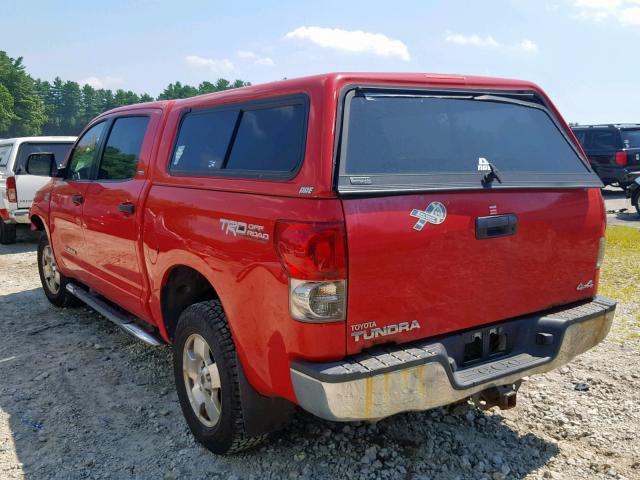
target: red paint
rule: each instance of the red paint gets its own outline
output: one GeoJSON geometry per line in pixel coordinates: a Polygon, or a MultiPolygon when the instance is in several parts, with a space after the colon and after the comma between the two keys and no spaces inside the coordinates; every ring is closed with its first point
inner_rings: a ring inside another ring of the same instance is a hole
{"type": "MultiPolygon", "coordinates": [[[[42,218],[61,269],[156,326],[166,338],[161,306],[162,287],[174,266],[186,265],[198,271],[216,288],[226,312],[241,362],[252,385],[262,393],[295,400],[289,376],[290,359],[331,360],[362,349],[366,342],[353,342],[350,331],[353,324],[375,321],[380,327],[418,319],[422,328],[399,334],[391,339],[400,342],[480,325],[594,295],[596,290],[577,292],[576,284],[592,279],[597,283],[595,264],[599,238],[604,234],[604,208],[599,190],[557,190],[414,194],[372,198],[339,199],[333,189],[332,174],[338,100],[343,89],[351,84],[533,90],[548,99],[538,87],[528,82],[459,76],[411,74],[358,74],[344,73],[282,81],[192,98],[119,108],[102,115],[99,120],[126,114],[148,114],[152,118],[143,147],[138,175],[130,182],[68,182],[56,179],[37,195],[30,214],[42,218]],[[310,98],[305,160],[294,180],[267,181],[213,177],[173,177],[166,171],[181,115],[189,109],[302,93],[310,98]],[[305,273],[310,278],[348,278],[348,321],[316,325],[291,320],[288,309],[288,277],[286,269],[305,273]],[[519,219],[517,236],[475,241],[473,222],[477,216],[489,215],[489,205],[496,205],[499,213],[515,213],[519,219]],[[414,208],[424,208],[434,199],[447,207],[448,217],[442,225],[427,225],[421,233],[412,229],[415,219],[408,214],[414,208]],[[221,217],[263,226],[270,239],[238,238],[221,229],[221,217]],[[125,200],[135,204],[135,213],[127,217],[116,206],[125,200]],[[84,205],[73,204],[71,195],[84,195],[84,205]],[[275,234],[284,244],[279,256],[274,241],[275,234]],[[309,253],[309,258],[295,260],[295,251],[309,253]],[[300,194],[300,187],[313,187],[313,194],[300,194]],[[315,226],[329,226],[329,233],[321,233],[315,226]],[[346,234],[346,253],[334,247],[344,244],[346,234]]],[[[564,129],[580,150],[571,130],[558,115],[564,129]]]]}

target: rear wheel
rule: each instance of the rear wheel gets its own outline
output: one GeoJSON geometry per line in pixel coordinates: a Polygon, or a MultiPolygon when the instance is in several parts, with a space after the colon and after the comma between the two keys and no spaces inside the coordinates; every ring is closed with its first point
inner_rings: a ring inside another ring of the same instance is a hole
{"type": "Polygon", "coordinates": [[[235,453],[259,444],[267,435],[249,436],[244,431],[243,411],[240,397],[237,356],[223,309],[219,301],[215,300],[195,304],[187,307],[181,315],[177,327],[173,345],[174,373],[178,396],[184,416],[195,438],[207,448],[217,454],[235,453]]]}
{"type": "Polygon", "coordinates": [[[0,244],[11,244],[15,243],[16,239],[16,224],[8,223],[1,219],[0,220],[0,244]]]}
{"type": "Polygon", "coordinates": [[[640,189],[637,189],[632,196],[631,201],[637,212],[640,216],[640,189]]]}
{"type": "Polygon", "coordinates": [[[77,305],[81,302],[66,290],[66,286],[69,282],[69,278],[59,271],[53,252],[46,234],[43,234],[39,243],[37,256],[39,273],[44,292],[49,301],[56,306],[63,307],[77,305]]]}

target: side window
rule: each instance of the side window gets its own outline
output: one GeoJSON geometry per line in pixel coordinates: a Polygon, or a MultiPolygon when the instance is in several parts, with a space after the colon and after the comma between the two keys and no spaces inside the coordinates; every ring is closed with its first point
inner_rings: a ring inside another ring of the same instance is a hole
{"type": "Polygon", "coordinates": [[[123,117],[115,120],[108,137],[101,160],[98,176],[98,180],[125,180],[132,179],[135,175],[137,168],[141,149],[149,121],[149,117],[123,117]]]}
{"type": "Polygon", "coordinates": [[[206,175],[213,174],[222,167],[238,114],[238,110],[222,110],[220,111],[211,111],[204,113],[195,113],[186,115],[182,121],[170,167],[171,172],[206,175]]]}
{"type": "Polygon", "coordinates": [[[581,145],[582,145],[584,149],[585,146],[586,130],[574,130],[573,132],[581,145]]]}
{"type": "Polygon", "coordinates": [[[293,171],[301,159],[303,149],[304,129],[304,116],[305,110],[303,105],[289,105],[278,107],[255,110],[243,111],[236,138],[231,151],[226,168],[236,170],[287,172],[293,171]]]}
{"type": "Polygon", "coordinates": [[[283,101],[270,106],[264,102],[239,105],[235,108],[228,106],[223,109],[191,112],[185,115],[181,123],[169,168],[171,173],[181,175],[196,175],[213,176],[222,174],[226,171],[238,176],[250,176],[260,172],[272,173],[277,175],[287,174],[294,171],[304,156],[304,144],[306,129],[306,105],[302,101],[295,99],[289,102],[283,101]]]}
{"type": "Polygon", "coordinates": [[[599,150],[612,150],[618,148],[618,136],[617,131],[611,129],[609,130],[593,130],[591,133],[591,140],[590,145],[592,149],[599,150]]]}
{"type": "Polygon", "coordinates": [[[89,180],[92,169],[96,161],[96,152],[104,130],[105,123],[101,122],[90,128],[81,138],[76,145],[69,159],[67,167],[66,178],[70,180],[89,180]]]}
{"type": "Polygon", "coordinates": [[[12,145],[2,145],[4,146],[0,146],[0,167],[3,167],[7,165],[11,151],[12,147],[12,145]]]}

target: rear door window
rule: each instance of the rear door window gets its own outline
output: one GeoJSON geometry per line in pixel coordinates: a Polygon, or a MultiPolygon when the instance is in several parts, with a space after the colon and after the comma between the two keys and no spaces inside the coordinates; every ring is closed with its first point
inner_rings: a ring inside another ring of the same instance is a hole
{"type": "Polygon", "coordinates": [[[104,150],[98,173],[98,180],[125,180],[132,179],[135,175],[139,161],[140,153],[149,121],[149,117],[144,116],[138,117],[129,117],[117,118],[114,122],[109,134],[104,150]]]}
{"type": "Polygon", "coordinates": [[[348,102],[348,111],[343,132],[340,163],[340,185],[379,185],[386,188],[403,187],[420,185],[441,188],[452,185],[478,187],[483,177],[492,166],[502,174],[503,185],[536,182],[539,186],[550,181],[556,184],[563,179],[574,181],[583,175],[593,183],[592,174],[570,142],[544,108],[536,104],[480,95],[475,98],[465,95],[460,96],[354,92],[348,102]]]}
{"type": "Polygon", "coordinates": [[[186,114],[182,120],[169,166],[170,172],[175,175],[256,177],[290,178],[302,162],[306,135],[307,115],[307,98],[300,96],[290,98],[256,102],[234,106],[230,105],[212,109],[195,110],[186,114]]]}
{"type": "Polygon", "coordinates": [[[590,131],[589,148],[595,150],[616,150],[622,148],[618,131],[612,128],[613,129],[594,129],[590,131]]]}
{"type": "Polygon", "coordinates": [[[26,164],[29,156],[34,153],[54,153],[56,164],[59,165],[63,164],[66,156],[73,144],[72,142],[66,143],[51,142],[49,143],[41,143],[30,142],[26,143],[22,143],[19,148],[14,167],[14,172],[17,174],[26,174],[26,164]]]}

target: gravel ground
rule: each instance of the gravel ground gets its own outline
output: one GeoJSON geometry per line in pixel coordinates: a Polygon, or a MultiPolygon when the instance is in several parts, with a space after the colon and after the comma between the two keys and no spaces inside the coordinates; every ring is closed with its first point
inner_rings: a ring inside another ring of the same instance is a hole
{"type": "MultiPolygon", "coordinates": [[[[288,429],[273,435],[268,444],[235,457],[217,457],[194,442],[180,413],[172,379],[169,347],[154,348],[141,344],[86,308],[57,310],[46,301],[37,275],[35,238],[23,235],[15,246],[0,246],[0,475],[0,479],[79,479],[83,478],[154,479],[380,478],[417,480],[436,479],[555,479],[615,478],[640,479],[640,340],[627,329],[616,329],[603,344],[558,371],[524,380],[515,410],[481,412],[468,405],[419,413],[402,414],[373,424],[333,424],[299,412],[288,429]]],[[[636,291],[636,300],[619,305],[617,322],[638,329],[633,318],[640,302],[640,292],[636,291]]]]}

